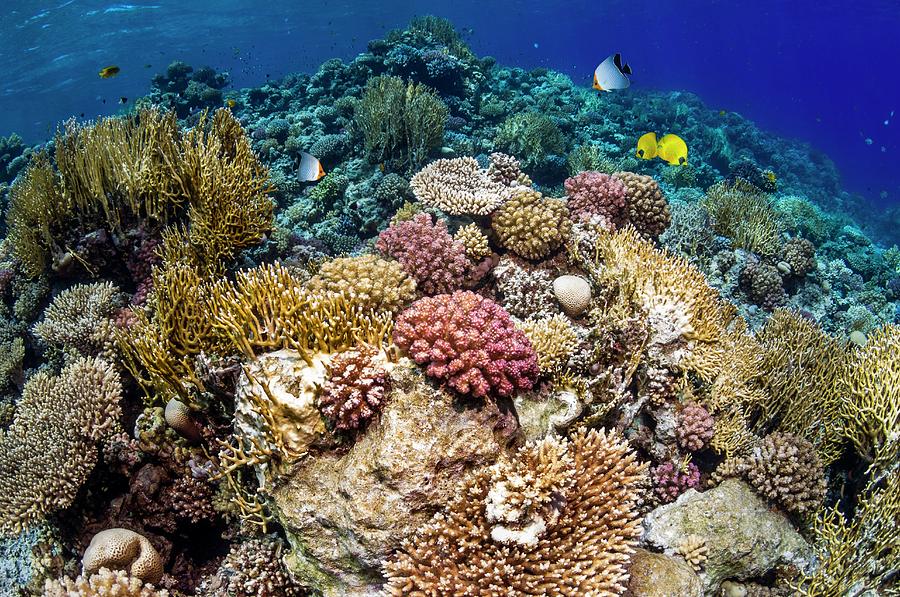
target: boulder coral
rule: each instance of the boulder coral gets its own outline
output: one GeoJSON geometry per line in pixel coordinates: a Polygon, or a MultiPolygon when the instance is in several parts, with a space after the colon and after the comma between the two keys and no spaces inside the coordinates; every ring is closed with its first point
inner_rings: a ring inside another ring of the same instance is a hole
{"type": "Polygon", "coordinates": [[[594,171],[585,171],[565,180],[565,187],[569,210],[575,217],[594,221],[610,229],[614,229],[623,225],[627,218],[626,203],[626,186],[621,180],[608,174],[594,171]]]}
{"type": "Polygon", "coordinates": [[[507,312],[494,302],[468,290],[419,299],[396,319],[393,339],[397,346],[408,352],[415,362],[424,366],[427,374],[447,383],[456,392],[477,397],[498,396],[510,396],[518,390],[529,390],[536,381],[539,371],[536,353],[525,334],[516,328],[507,312]]]}
{"type": "Polygon", "coordinates": [[[565,201],[553,198],[546,198],[537,191],[524,187],[515,191],[510,199],[493,214],[491,225],[501,246],[524,258],[535,260],[546,257],[564,242],[571,228],[571,223],[565,201]]]}

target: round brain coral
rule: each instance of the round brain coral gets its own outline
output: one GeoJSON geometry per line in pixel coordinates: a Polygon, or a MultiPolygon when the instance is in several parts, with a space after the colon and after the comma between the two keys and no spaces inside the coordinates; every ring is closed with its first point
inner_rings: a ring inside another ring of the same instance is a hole
{"type": "Polygon", "coordinates": [[[406,273],[415,278],[419,289],[425,296],[449,292],[461,288],[474,273],[474,267],[466,256],[466,250],[463,244],[455,241],[448,231],[446,222],[440,218],[434,223],[430,214],[422,213],[416,215],[410,220],[393,224],[381,232],[376,243],[376,248],[383,253],[396,259],[406,273]]]}
{"type": "Polygon", "coordinates": [[[351,302],[376,311],[396,313],[415,298],[416,281],[409,277],[399,263],[385,260],[375,255],[362,255],[360,256],[334,259],[322,264],[317,275],[310,279],[308,286],[314,292],[346,294],[351,302]]]}
{"type": "Polygon", "coordinates": [[[613,176],[623,182],[626,188],[626,200],[628,211],[628,220],[643,236],[655,239],[666,230],[671,222],[671,216],[667,200],[661,191],[657,182],[650,176],[642,175],[629,172],[616,172],[613,176]]]}
{"type": "Polygon", "coordinates": [[[569,232],[571,225],[568,209],[564,200],[544,197],[538,192],[532,189],[521,187],[513,193],[513,197],[497,210],[492,217],[492,228],[497,235],[500,245],[527,259],[542,259],[562,244],[569,232]]]}
{"type": "Polygon", "coordinates": [[[538,378],[539,371],[536,353],[525,334],[515,327],[509,314],[494,302],[469,291],[460,291],[455,293],[420,299],[398,317],[395,325],[394,342],[403,349],[420,365],[426,365],[427,374],[442,380],[459,393],[482,397],[490,395],[510,396],[517,390],[529,390],[538,378]]]}
{"type": "Polygon", "coordinates": [[[587,220],[598,220],[600,224],[610,229],[618,228],[624,224],[627,216],[626,211],[626,186],[622,181],[610,175],[594,171],[585,171],[565,180],[565,186],[569,209],[575,217],[587,220]]]}
{"type": "Polygon", "coordinates": [[[358,429],[382,409],[386,399],[389,374],[383,353],[373,347],[361,345],[354,349],[343,352],[336,356],[327,367],[327,376],[318,398],[318,402],[321,412],[340,430],[358,429]]]}

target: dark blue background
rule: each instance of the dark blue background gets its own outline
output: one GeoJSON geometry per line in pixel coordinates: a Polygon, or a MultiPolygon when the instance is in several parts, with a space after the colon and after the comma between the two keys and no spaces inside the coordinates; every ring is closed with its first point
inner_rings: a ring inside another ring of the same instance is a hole
{"type": "Polygon", "coordinates": [[[433,13],[448,17],[468,33],[468,39],[476,53],[494,55],[502,64],[559,69],[587,86],[595,64],[611,52],[621,51],[635,70],[634,87],[693,91],[715,109],[737,111],[779,134],[808,141],[834,158],[848,188],[884,205],[900,205],[900,2],[866,0],[842,3],[826,0],[708,2],[688,1],[501,2],[461,0],[449,2],[347,1],[331,2],[195,0],[115,3],[92,0],[45,2],[10,0],[0,10],[0,134],[18,131],[29,141],[43,140],[61,119],[84,112],[89,117],[115,112],[119,96],[134,97],[146,92],[151,76],[175,59],[230,70],[236,87],[252,86],[293,71],[311,71],[324,60],[335,56],[347,59],[364,50],[367,41],[406,24],[412,15],[433,13]],[[118,64],[123,72],[115,79],[99,80],[96,70],[108,64],[118,64]]]}

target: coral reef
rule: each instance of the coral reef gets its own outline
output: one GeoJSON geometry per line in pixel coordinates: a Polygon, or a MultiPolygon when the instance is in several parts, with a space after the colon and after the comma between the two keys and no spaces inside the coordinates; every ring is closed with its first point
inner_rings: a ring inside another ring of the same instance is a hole
{"type": "Polygon", "coordinates": [[[320,266],[316,275],[309,280],[308,286],[314,293],[342,293],[348,296],[350,301],[366,309],[396,313],[415,298],[416,284],[415,280],[407,275],[398,262],[384,260],[374,255],[363,255],[355,257],[339,258],[325,262],[320,266]]]}

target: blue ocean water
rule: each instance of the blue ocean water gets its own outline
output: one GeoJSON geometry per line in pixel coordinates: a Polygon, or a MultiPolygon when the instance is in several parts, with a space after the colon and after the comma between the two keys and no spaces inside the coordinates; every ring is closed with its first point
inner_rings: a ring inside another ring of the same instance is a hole
{"type": "Polygon", "coordinates": [[[91,117],[115,113],[122,97],[133,98],[147,92],[151,77],[174,59],[230,71],[234,87],[256,86],[292,71],[311,72],[328,58],[350,59],[391,28],[404,26],[414,14],[434,14],[448,18],[464,32],[475,53],[495,56],[502,65],[556,68],[588,86],[595,63],[614,51],[622,52],[634,70],[634,88],[693,91],[712,107],[738,112],[775,133],[809,142],[835,160],[848,190],[860,193],[881,207],[900,206],[900,40],[900,3],[889,0],[864,0],[850,4],[833,0],[686,1],[668,2],[658,0],[482,2],[340,1],[323,2],[207,0],[118,3],[94,0],[13,0],[0,7],[0,133],[18,132],[28,143],[45,139],[60,121],[73,115],[91,117]],[[121,66],[121,75],[101,80],[96,71],[109,64],[121,66]]]}

